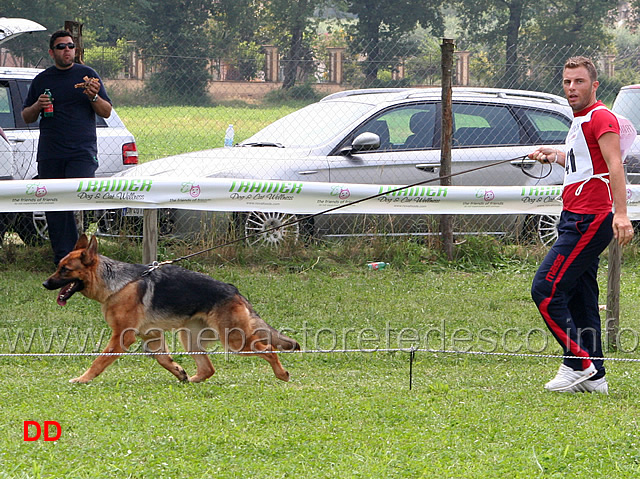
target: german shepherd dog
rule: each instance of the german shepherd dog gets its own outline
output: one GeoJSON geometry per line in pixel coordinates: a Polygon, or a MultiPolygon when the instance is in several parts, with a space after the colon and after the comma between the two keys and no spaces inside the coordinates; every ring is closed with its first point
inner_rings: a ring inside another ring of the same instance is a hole
{"type": "Polygon", "coordinates": [[[84,233],[76,243],[74,250],[61,260],[55,273],[44,282],[43,286],[50,290],[61,289],[56,300],[62,307],[76,291],[101,303],[103,315],[112,332],[110,340],[103,352],[116,354],[98,356],[87,371],[69,382],[87,383],[100,374],[135,342],[137,336],[143,340],[144,350],[181,381],[201,382],[212,376],[215,370],[207,354],[192,354],[197,366],[196,374],[191,377],[168,354],[163,332],[167,330],[178,330],[181,342],[187,352],[205,352],[207,342],[219,339],[227,351],[242,351],[260,355],[269,362],[277,378],[287,382],[290,376],[280,363],[276,349],[292,351],[301,349],[298,343],[280,333],[260,318],[246,298],[241,295],[235,286],[215,280],[208,276],[171,265],[149,271],[149,266],[119,262],[99,254],[96,236],[89,239],[84,233]]]}

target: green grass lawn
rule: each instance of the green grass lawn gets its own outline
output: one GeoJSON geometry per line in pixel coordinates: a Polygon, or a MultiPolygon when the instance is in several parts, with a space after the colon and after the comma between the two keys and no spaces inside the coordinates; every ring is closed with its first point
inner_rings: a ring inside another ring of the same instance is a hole
{"type": "MultiPolygon", "coordinates": [[[[87,386],[68,384],[88,367],[92,357],[0,357],[0,477],[161,478],[229,477],[424,478],[639,477],[640,461],[637,390],[640,384],[638,363],[608,361],[610,396],[544,393],[543,384],[555,375],[560,360],[529,357],[503,357],[417,352],[413,368],[413,389],[409,390],[409,356],[407,352],[372,352],[285,354],[280,359],[292,375],[289,384],[275,379],[267,362],[255,357],[211,356],[217,374],[204,384],[182,384],[150,358],[138,356],[123,357],[87,386]],[[63,435],[57,442],[23,442],[23,421],[59,421],[63,435]]],[[[292,266],[290,258],[266,262],[259,266],[199,266],[214,276],[237,285],[269,323],[296,338],[306,350],[425,347],[483,351],[559,354],[557,346],[546,330],[528,294],[536,261],[466,271],[435,264],[396,265],[373,273],[357,263],[344,264],[321,254],[313,265],[292,266]]],[[[1,268],[0,351],[78,351],[90,331],[87,349],[93,350],[104,325],[98,304],[76,294],[64,309],[55,304],[55,294],[40,286],[49,272],[6,265],[1,268]]],[[[628,359],[639,356],[633,334],[639,330],[640,309],[635,294],[640,284],[636,260],[623,266],[621,326],[629,328],[623,351],[609,355],[628,359]]],[[[180,355],[176,359],[193,375],[195,368],[192,359],[180,355]]],[[[601,270],[602,285],[606,283],[605,266],[601,270]]]]}
{"type": "Polygon", "coordinates": [[[180,153],[222,147],[227,126],[233,123],[235,134],[235,142],[243,141],[270,123],[303,106],[303,103],[286,106],[264,106],[256,107],[248,105],[224,105],[213,107],[172,106],[160,107],[133,107],[121,106],[117,108],[118,114],[136,139],[140,161],[144,162],[180,153]]]}

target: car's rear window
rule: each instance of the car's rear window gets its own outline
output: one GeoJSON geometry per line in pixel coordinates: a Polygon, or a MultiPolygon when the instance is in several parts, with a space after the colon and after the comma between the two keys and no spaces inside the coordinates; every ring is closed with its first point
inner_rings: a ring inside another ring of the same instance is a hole
{"type": "Polygon", "coordinates": [[[552,114],[539,111],[529,110],[525,110],[524,114],[533,126],[538,141],[545,143],[559,143],[565,141],[570,125],[568,119],[552,114]]]}
{"type": "Polygon", "coordinates": [[[637,131],[640,131],[640,89],[636,88],[621,90],[615,100],[612,109],[612,111],[625,117],[631,121],[637,131]]]}

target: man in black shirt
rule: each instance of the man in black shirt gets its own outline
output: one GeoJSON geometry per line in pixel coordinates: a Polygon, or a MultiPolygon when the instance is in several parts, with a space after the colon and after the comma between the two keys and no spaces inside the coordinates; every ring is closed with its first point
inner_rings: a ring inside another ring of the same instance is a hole
{"type": "MultiPolygon", "coordinates": [[[[41,115],[39,124],[40,134],[37,156],[39,179],[68,178],[82,178],[93,177],[98,166],[96,128],[96,114],[107,119],[111,114],[112,104],[98,75],[93,69],[84,65],[75,63],[75,46],[69,32],[61,30],[53,33],[50,39],[49,53],[55,64],[36,76],[33,80],[23,106],[22,116],[26,123],[34,123],[45,109],[53,103],[53,116],[41,115]],[[46,88],[51,92],[52,100],[44,92],[46,88]]],[[[46,213],[49,234],[56,264],[72,250],[77,240],[78,234],[73,212],[52,211],[46,213]]]]}

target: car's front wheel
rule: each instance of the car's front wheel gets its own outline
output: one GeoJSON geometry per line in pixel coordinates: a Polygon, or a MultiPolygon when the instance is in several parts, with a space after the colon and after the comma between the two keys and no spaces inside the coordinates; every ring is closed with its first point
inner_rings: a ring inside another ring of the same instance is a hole
{"type": "Polygon", "coordinates": [[[21,240],[28,245],[39,245],[44,243],[48,238],[48,228],[45,213],[41,211],[37,211],[35,212],[27,212],[17,214],[15,219],[14,228],[21,240]]]}
{"type": "Polygon", "coordinates": [[[297,216],[293,214],[274,212],[250,212],[246,217],[244,224],[245,235],[247,236],[247,243],[251,245],[265,245],[276,246],[281,244],[288,239],[298,240],[300,235],[300,224],[297,216]]]}
{"type": "Polygon", "coordinates": [[[537,222],[537,233],[539,241],[546,246],[551,246],[556,240],[558,236],[558,232],[557,228],[560,219],[560,215],[539,215],[537,222]]]}
{"type": "MultiPolygon", "coordinates": [[[[19,213],[15,217],[14,229],[20,238],[25,244],[34,246],[42,244],[49,239],[48,232],[48,226],[46,216],[43,211],[19,213]]],[[[76,224],[78,231],[86,231],[92,214],[88,211],[82,212],[77,210],[75,213],[76,224]]]]}
{"type": "Polygon", "coordinates": [[[248,213],[238,213],[234,214],[234,223],[237,227],[242,226],[247,244],[252,245],[263,245],[278,246],[289,240],[309,242],[314,237],[314,223],[313,218],[306,218],[293,214],[277,212],[252,212],[248,213]]]}

